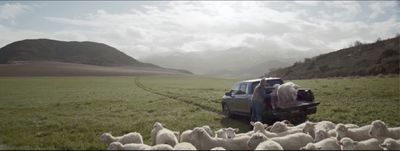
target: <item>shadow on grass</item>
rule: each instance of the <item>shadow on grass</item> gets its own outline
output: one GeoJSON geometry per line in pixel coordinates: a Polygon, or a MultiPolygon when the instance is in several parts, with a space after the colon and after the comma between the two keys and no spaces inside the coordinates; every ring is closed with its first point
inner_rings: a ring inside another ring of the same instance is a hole
{"type": "Polygon", "coordinates": [[[223,127],[226,127],[239,128],[239,133],[243,133],[252,130],[253,127],[249,124],[250,120],[249,117],[238,116],[235,116],[230,118],[223,117],[220,122],[223,127]]]}

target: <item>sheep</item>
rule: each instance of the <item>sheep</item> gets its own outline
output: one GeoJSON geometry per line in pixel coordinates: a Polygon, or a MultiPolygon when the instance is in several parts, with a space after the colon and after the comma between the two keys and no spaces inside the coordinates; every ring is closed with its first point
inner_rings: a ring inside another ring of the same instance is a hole
{"type": "Polygon", "coordinates": [[[197,150],[196,147],[195,147],[190,143],[185,142],[181,142],[181,143],[176,144],[173,149],[176,150],[197,150]]]}
{"type": "MultiPolygon", "coordinates": [[[[328,135],[331,137],[336,137],[336,130],[334,129],[332,129],[328,131],[328,135]]],[[[346,128],[347,127],[348,129],[355,128],[359,128],[359,126],[355,124],[344,124],[346,128]]],[[[316,133],[318,132],[315,132],[315,137],[317,134],[316,133]]],[[[319,140],[321,140],[320,138],[319,140]]]]}
{"type": "Polygon", "coordinates": [[[299,149],[302,150],[339,150],[341,149],[340,145],[337,144],[337,140],[333,137],[331,137],[322,140],[316,143],[309,143],[305,146],[299,149]]]}
{"type": "Polygon", "coordinates": [[[382,148],[384,150],[400,150],[400,140],[395,140],[391,138],[386,138],[383,143],[379,145],[381,149],[382,148]]]}
{"type": "Polygon", "coordinates": [[[114,142],[110,143],[107,149],[108,150],[145,150],[151,147],[151,146],[144,144],[134,144],[136,143],[123,144],[120,142],[114,142]]]}
{"type": "Polygon", "coordinates": [[[211,126],[205,125],[201,127],[204,128],[208,134],[212,137],[214,137],[214,134],[211,128],[209,127],[211,126]]]}
{"type": "Polygon", "coordinates": [[[224,139],[228,138],[227,133],[222,129],[220,129],[214,132],[215,133],[215,137],[218,138],[224,138],[224,139]]]}
{"type": "Polygon", "coordinates": [[[180,132],[178,131],[172,131],[175,136],[179,142],[180,139],[180,132]]]}
{"type": "Polygon", "coordinates": [[[375,138],[371,138],[366,140],[360,141],[355,141],[350,138],[346,137],[344,137],[338,142],[341,146],[342,150],[382,150],[379,145],[384,141],[375,138]]]}
{"type": "Polygon", "coordinates": [[[355,124],[345,124],[345,127],[350,128],[348,129],[353,128],[359,128],[359,126],[355,124]]]}
{"type": "Polygon", "coordinates": [[[211,148],[218,147],[222,147],[228,150],[247,150],[247,140],[251,138],[249,136],[245,136],[235,137],[231,139],[225,139],[212,137],[209,135],[207,133],[203,128],[195,128],[191,134],[190,135],[191,140],[197,140],[197,142],[192,144],[198,149],[201,150],[210,150],[211,148]]]}
{"type": "Polygon", "coordinates": [[[216,133],[215,137],[221,138],[230,139],[236,136],[236,132],[240,131],[239,130],[238,128],[234,128],[228,127],[229,128],[224,128],[220,129],[217,131],[215,131],[215,135],[216,133]]]}
{"type": "MultiPolygon", "coordinates": [[[[180,138],[179,142],[191,142],[189,136],[189,134],[193,131],[191,130],[187,130],[183,132],[182,132],[179,138],[180,138]]],[[[214,135],[214,134],[211,129],[208,125],[203,126],[201,127],[204,128],[209,135],[213,137],[214,135]]]]}
{"type": "MultiPolygon", "coordinates": [[[[294,127],[298,129],[303,129],[305,127],[305,123],[309,121],[306,121],[306,122],[299,124],[295,126],[294,127]]],[[[289,125],[288,124],[288,126],[289,126],[289,125]]]]}
{"type": "Polygon", "coordinates": [[[261,133],[259,132],[255,133],[250,137],[250,138],[247,143],[249,149],[254,149],[262,142],[268,140],[274,141],[278,143],[282,146],[284,150],[297,150],[309,143],[313,141],[312,137],[310,135],[302,133],[289,134],[289,135],[279,137],[269,138],[261,133]]]}
{"type": "Polygon", "coordinates": [[[313,139],[310,135],[302,133],[296,133],[294,134],[290,134],[285,136],[279,137],[275,137],[270,139],[280,144],[283,148],[285,150],[297,150],[309,143],[313,141],[313,139]]]}
{"type": "Polygon", "coordinates": [[[153,126],[153,128],[151,132],[151,135],[152,145],[161,144],[167,144],[171,146],[175,146],[178,142],[178,140],[175,134],[170,130],[166,128],[164,128],[162,124],[158,122],[156,122],[153,126]]]}
{"type": "Polygon", "coordinates": [[[269,126],[266,124],[264,124],[258,121],[256,122],[251,121],[250,123],[253,127],[253,132],[265,130],[266,126],[267,127],[269,126]]]}
{"type": "Polygon", "coordinates": [[[335,126],[337,140],[341,140],[342,138],[347,137],[352,139],[355,141],[360,141],[365,140],[371,138],[372,138],[369,134],[369,132],[368,132],[371,127],[371,125],[367,125],[357,128],[352,128],[350,129],[344,126],[346,125],[343,124],[337,124],[336,127],[335,126]]]}
{"type": "Polygon", "coordinates": [[[133,143],[142,144],[143,144],[143,139],[141,134],[136,132],[133,132],[126,134],[122,136],[118,136],[114,137],[111,133],[104,133],[100,136],[100,140],[107,144],[109,144],[113,142],[119,142],[123,144],[133,143]]]}
{"type": "Polygon", "coordinates": [[[317,130],[315,133],[315,134],[314,142],[319,142],[320,141],[331,137],[328,132],[327,132],[323,130],[317,130]]]}
{"type": "Polygon", "coordinates": [[[286,108],[294,105],[298,102],[296,102],[297,96],[297,88],[299,88],[299,86],[291,82],[288,82],[281,85],[277,88],[277,93],[278,99],[279,101],[275,104],[280,108],[286,108]]]}
{"type": "Polygon", "coordinates": [[[254,149],[257,150],[283,150],[283,147],[278,143],[274,141],[268,140],[262,142],[254,149]]]}
{"type": "Polygon", "coordinates": [[[248,142],[247,141],[247,145],[250,150],[254,150],[260,143],[265,141],[268,140],[268,137],[264,135],[264,134],[259,131],[255,132],[257,133],[252,134],[248,142]]]}
{"type": "Polygon", "coordinates": [[[372,122],[372,126],[369,131],[369,135],[376,138],[387,138],[400,139],[400,127],[390,128],[388,128],[384,122],[380,120],[376,120],[372,122]]]}
{"type": "Polygon", "coordinates": [[[189,134],[193,131],[191,130],[187,130],[183,132],[182,132],[180,137],[180,141],[178,142],[190,142],[189,134]]]}
{"type": "Polygon", "coordinates": [[[314,139],[315,137],[315,131],[318,130],[323,130],[328,132],[330,130],[335,128],[336,124],[332,123],[334,122],[327,121],[323,121],[316,123],[307,121],[306,123],[305,121],[305,125],[303,129],[303,132],[307,134],[307,133],[313,137],[314,139]]]}
{"type": "Polygon", "coordinates": [[[250,136],[255,133],[259,131],[260,132],[269,138],[277,137],[281,136],[285,136],[287,134],[283,133],[273,133],[266,130],[265,128],[269,127],[268,126],[267,124],[263,124],[263,123],[256,121],[258,122],[250,122],[250,123],[253,127],[253,131],[251,131],[247,133],[245,133],[249,136],[250,136]]]}
{"type": "Polygon", "coordinates": [[[291,134],[299,132],[302,132],[302,129],[298,129],[294,127],[290,127],[288,126],[283,122],[275,122],[272,126],[270,130],[272,132],[277,133],[281,133],[285,132],[287,134],[291,134]]]}
{"type": "Polygon", "coordinates": [[[150,146],[152,147],[145,149],[148,150],[173,150],[173,149],[170,145],[166,144],[156,144],[158,145],[150,146]]]}
{"type": "Polygon", "coordinates": [[[215,147],[210,150],[218,150],[216,151],[221,150],[227,150],[225,148],[221,147],[215,147]]]}

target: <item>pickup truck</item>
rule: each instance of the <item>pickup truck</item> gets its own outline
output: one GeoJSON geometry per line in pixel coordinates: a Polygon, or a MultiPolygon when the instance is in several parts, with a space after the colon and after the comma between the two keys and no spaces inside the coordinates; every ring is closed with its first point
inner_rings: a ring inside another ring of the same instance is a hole
{"type": "MultiPolygon", "coordinates": [[[[263,114],[263,123],[268,123],[270,124],[276,121],[287,120],[291,121],[293,123],[299,123],[303,122],[307,119],[307,115],[316,113],[317,107],[320,103],[314,101],[314,96],[311,90],[303,88],[299,88],[297,91],[297,101],[299,101],[297,105],[289,108],[283,109],[277,109],[273,110],[270,105],[270,97],[266,97],[264,101],[266,101],[265,111],[263,114]]],[[[234,115],[238,115],[250,117],[252,113],[250,103],[255,86],[258,85],[261,79],[255,79],[251,80],[240,81],[234,84],[230,91],[226,92],[222,99],[221,103],[223,112],[226,117],[231,117],[234,115]]],[[[272,78],[265,78],[267,84],[266,89],[268,95],[272,92],[272,86],[276,84],[282,84],[284,83],[282,79],[278,78],[270,77],[272,78]]]]}

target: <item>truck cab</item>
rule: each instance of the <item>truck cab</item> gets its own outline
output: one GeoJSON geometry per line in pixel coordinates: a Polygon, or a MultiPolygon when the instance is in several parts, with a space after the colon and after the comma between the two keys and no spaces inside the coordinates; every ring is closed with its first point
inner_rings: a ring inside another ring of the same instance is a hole
{"type": "MultiPolygon", "coordinates": [[[[304,88],[300,88],[297,93],[297,97],[298,105],[294,106],[290,108],[273,110],[269,105],[270,97],[265,98],[266,104],[265,111],[263,115],[263,119],[266,119],[262,122],[270,123],[277,120],[288,120],[294,122],[300,122],[305,121],[308,114],[316,113],[316,107],[320,104],[314,101],[314,97],[312,91],[304,88]]],[[[252,113],[251,108],[251,100],[253,93],[255,87],[259,84],[261,79],[254,79],[250,80],[240,81],[234,84],[230,90],[231,91],[226,92],[222,99],[221,103],[223,112],[226,117],[231,117],[231,115],[238,115],[250,117],[252,113]]],[[[274,77],[265,78],[266,82],[266,93],[268,94],[272,92],[272,86],[276,84],[282,84],[284,83],[282,79],[274,77]]]]}

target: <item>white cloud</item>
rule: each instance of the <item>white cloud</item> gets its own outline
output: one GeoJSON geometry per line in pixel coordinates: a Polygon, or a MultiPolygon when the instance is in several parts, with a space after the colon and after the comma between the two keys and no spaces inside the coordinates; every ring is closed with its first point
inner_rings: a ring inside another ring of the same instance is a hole
{"type": "Polygon", "coordinates": [[[389,13],[392,13],[398,17],[399,17],[398,15],[400,3],[397,1],[398,2],[388,1],[384,1],[380,2],[377,2],[371,3],[367,6],[372,10],[369,16],[370,19],[375,19],[379,18],[379,17],[389,13]]]}
{"type": "Polygon", "coordinates": [[[212,50],[217,51],[237,47],[247,47],[265,51],[294,50],[333,50],[345,47],[355,40],[372,41],[379,37],[386,38],[394,35],[396,30],[400,29],[398,19],[394,18],[372,23],[360,19],[360,15],[371,15],[377,18],[388,13],[381,13],[379,9],[390,7],[383,3],[374,3],[373,12],[366,12],[359,2],[314,2],[308,1],[294,2],[265,2],[259,1],[249,2],[245,1],[241,2],[202,2],[194,1],[186,2],[178,1],[155,6],[144,6],[140,9],[132,9],[127,12],[112,13],[105,8],[100,8],[89,14],[71,17],[55,17],[50,14],[43,16],[46,20],[68,29],[60,28],[58,32],[36,31],[25,29],[16,30],[5,27],[0,28],[0,33],[7,33],[11,38],[0,38],[0,44],[7,44],[3,41],[18,40],[33,37],[45,37],[63,40],[88,40],[106,43],[117,48],[134,57],[143,57],[162,52],[177,52],[212,50]]]}
{"type": "Polygon", "coordinates": [[[1,5],[0,6],[0,20],[11,20],[15,19],[18,15],[22,14],[30,10],[31,8],[30,6],[17,3],[15,4],[7,4],[9,3],[1,5]]]}

